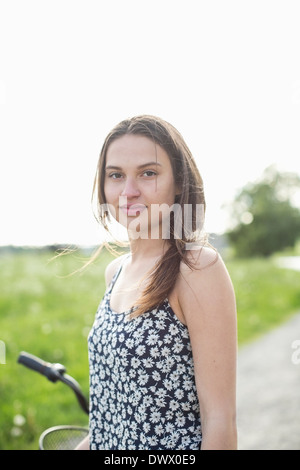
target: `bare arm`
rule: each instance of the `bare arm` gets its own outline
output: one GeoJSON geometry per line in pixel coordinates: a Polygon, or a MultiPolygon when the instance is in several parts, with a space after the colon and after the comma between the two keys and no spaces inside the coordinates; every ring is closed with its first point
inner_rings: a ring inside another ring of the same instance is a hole
{"type": "MultiPolygon", "coordinates": [[[[196,384],[199,398],[203,437],[201,449],[237,449],[236,412],[236,361],[237,339],[236,314],[235,297],[230,277],[220,257],[214,264],[202,270],[191,269],[184,267],[178,289],[179,294],[178,299],[189,330],[194,360],[196,384]]],[[[207,251],[199,260],[200,266],[212,256],[207,251]]]]}

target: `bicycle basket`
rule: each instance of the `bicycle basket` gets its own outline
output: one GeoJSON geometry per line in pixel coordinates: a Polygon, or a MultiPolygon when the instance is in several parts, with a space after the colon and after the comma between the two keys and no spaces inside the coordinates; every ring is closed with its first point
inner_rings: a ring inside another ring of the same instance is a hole
{"type": "Polygon", "coordinates": [[[79,443],[88,435],[88,429],[83,427],[71,426],[56,426],[48,429],[41,434],[39,441],[39,450],[74,450],[79,443]]]}

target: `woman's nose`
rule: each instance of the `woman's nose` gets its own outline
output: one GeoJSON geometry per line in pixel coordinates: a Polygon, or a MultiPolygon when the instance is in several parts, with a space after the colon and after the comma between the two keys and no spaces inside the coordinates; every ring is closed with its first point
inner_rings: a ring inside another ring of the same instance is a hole
{"type": "Polygon", "coordinates": [[[121,196],[124,196],[128,198],[136,197],[140,195],[140,190],[137,183],[134,178],[127,178],[125,181],[125,183],[122,191],[121,196]]]}

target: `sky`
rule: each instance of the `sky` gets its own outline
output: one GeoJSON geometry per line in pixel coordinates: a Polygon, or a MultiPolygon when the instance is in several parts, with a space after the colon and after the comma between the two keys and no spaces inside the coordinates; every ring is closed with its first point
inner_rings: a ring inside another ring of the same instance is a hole
{"type": "Polygon", "coordinates": [[[266,167],[275,163],[280,171],[292,171],[300,174],[300,1],[254,0],[250,1],[152,0],[0,0],[0,245],[40,245],[58,243],[91,245],[101,242],[102,233],[92,213],[91,198],[93,180],[99,154],[104,138],[114,125],[126,118],[139,114],[154,114],[172,123],[183,135],[194,156],[204,181],[207,202],[206,231],[222,233],[229,225],[227,208],[239,189],[249,182],[258,179],[266,167]]]}

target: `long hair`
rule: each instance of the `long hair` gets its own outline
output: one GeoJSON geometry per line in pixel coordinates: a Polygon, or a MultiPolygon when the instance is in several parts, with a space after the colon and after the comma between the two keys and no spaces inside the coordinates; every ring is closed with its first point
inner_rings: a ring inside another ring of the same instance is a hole
{"type": "Polygon", "coordinates": [[[138,300],[132,316],[136,316],[161,305],[171,292],[178,276],[181,262],[191,265],[191,261],[187,251],[188,244],[198,242],[205,243],[206,239],[203,229],[205,202],[203,182],[191,153],[182,136],[172,125],[158,117],[147,115],[141,115],[123,121],[113,128],[106,138],[100,153],[93,189],[93,199],[96,199],[97,207],[97,218],[106,230],[109,230],[110,213],[106,208],[106,202],[104,188],[105,168],[107,151],[111,143],[122,136],[129,134],[145,136],[165,150],[171,163],[176,188],[180,188],[180,194],[176,195],[174,203],[179,210],[181,227],[180,236],[178,235],[178,220],[176,221],[176,213],[172,213],[170,217],[170,237],[166,240],[167,246],[165,252],[149,274],[147,284],[141,296],[138,300]],[[186,223],[186,211],[188,207],[189,224],[186,223]],[[201,210],[201,218],[198,214],[199,206],[201,210]],[[187,230],[188,224],[191,229],[187,230]]]}

